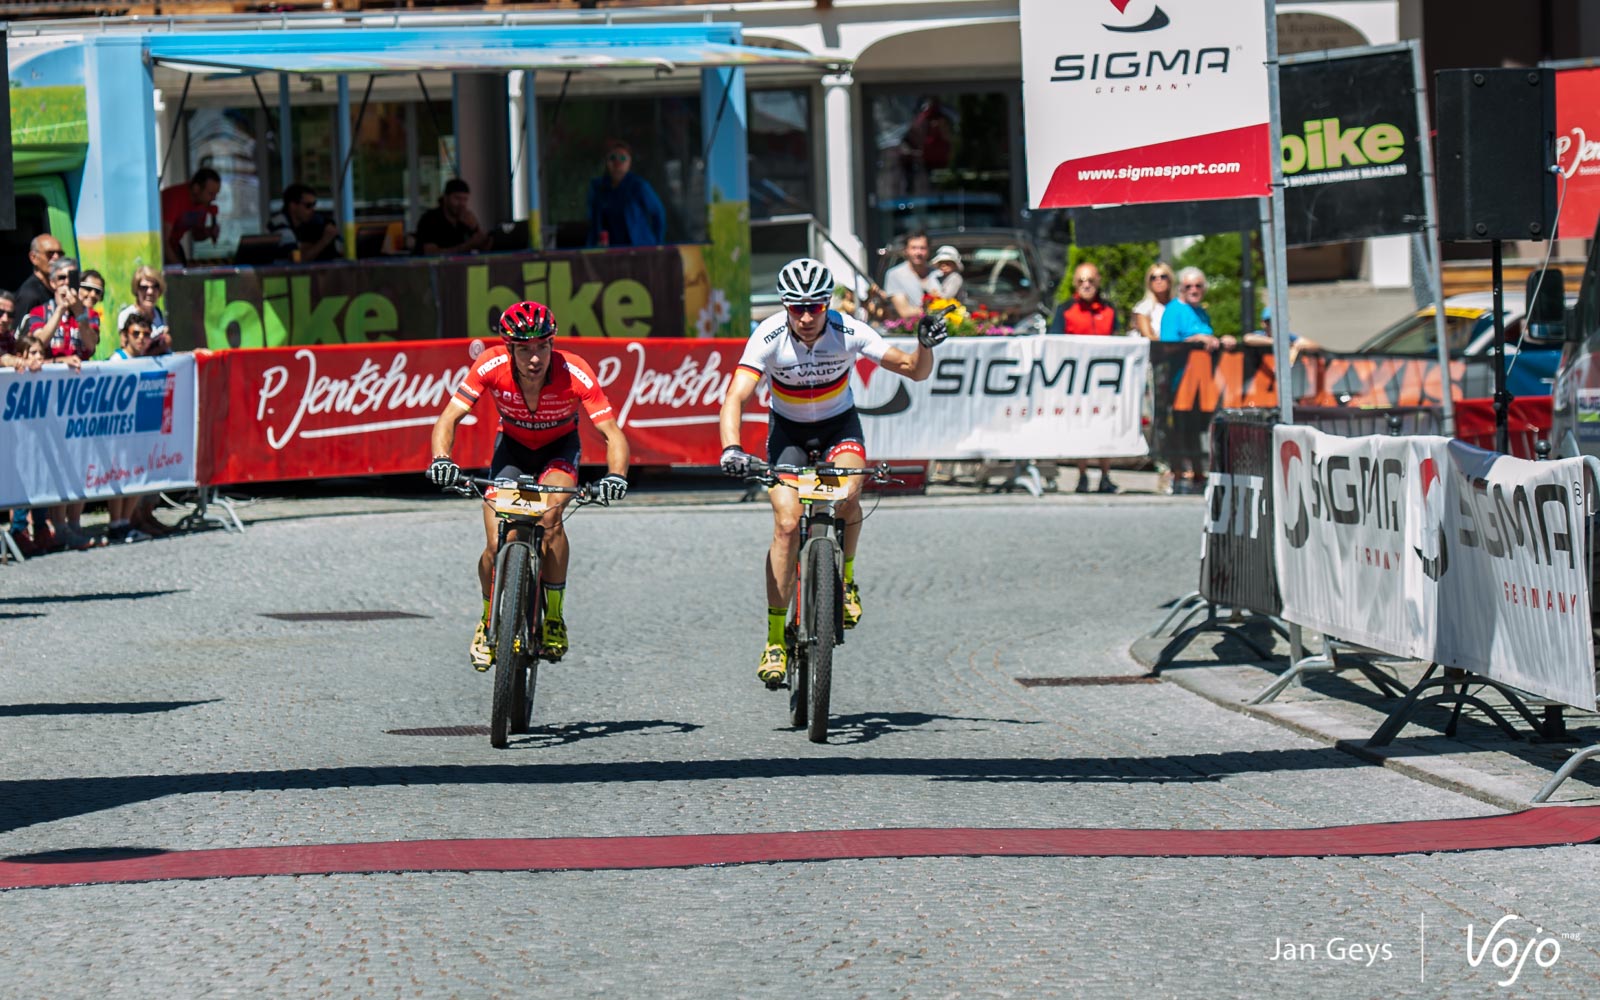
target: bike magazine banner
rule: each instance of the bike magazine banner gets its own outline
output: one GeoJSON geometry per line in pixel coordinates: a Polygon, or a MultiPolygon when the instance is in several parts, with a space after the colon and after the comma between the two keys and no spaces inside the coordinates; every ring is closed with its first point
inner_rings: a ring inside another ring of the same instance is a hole
{"type": "Polygon", "coordinates": [[[1281,157],[1285,179],[1286,239],[1294,247],[1422,231],[1426,220],[1414,78],[1414,51],[1406,50],[1284,64],[1280,77],[1283,130],[1281,157]]]}
{"type": "Polygon", "coordinates": [[[192,355],[169,355],[165,357],[85,364],[78,373],[62,365],[51,365],[38,372],[0,371],[0,507],[29,507],[196,486],[196,365],[192,355]]]}
{"type": "Polygon", "coordinates": [[[1282,612],[1274,554],[1274,513],[1271,484],[1273,431],[1277,415],[1275,410],[1227,411],[1218,414],[1211,426],[1212,466],[1207,479],[1199,592],[1211,603],[1277,616],[1282,612]]]}
{"type": "Polygon", "coordinates": [[[1258,0],[1209,0],[1204,4],[1171,0],[1022,0],[1020,10],[1024,101],[1030,206],[1043,208],[1258,197],[1269,194],[1271,160],[1265,18],[1271,5],[1258,0]]]}
{"type": "Polygon", "coordinates": [[[1277,565],[1284,619],[1387,652],[1470,670],[1542,697],[1592,710],[1595,696],[1583,484],[1586,475],[1582,459],[1534,463],[1499,455],[1439,436],[1335,438],[1308,428],[1280,424],[1274,431],[1274,492],[1277,565]]]}
{"type": "Polygon", "coordinates": [[[1594,234],[1600,215],[1600,68],[1563,69],[1556,73],[1556,159],[1561,171],[1562,185],[1558,233],[1563,238],[1588,239],[1594,234]]]}
{"type": "Polygon", "coordinates": [[[680,337],[691,331],[707,337],[726,322],[730,307],[725,294],[709,288],[700,246],[439,258],[382,258],[312,265],[175,270],[168,273],[167,310],[177,350],[373,344],[398,340],[426,340],[486,336],[492,316],[517,301],[532,299],[548,304],[560,319],[563,334],[584,337],[680,337]]]}
{"type": "Polygon", "coordinates": [[[938,346],[931,376],[923,382],[908,381],[864,360],[858,362],[851,385],[863,420],[869,456],[900,459],[1002,459],[1142,456],[1149,451],[1140,426],[1148,360],[1148,342],[1136,337],[1030,336],[1026,337],[954,338],[938,346]]]}

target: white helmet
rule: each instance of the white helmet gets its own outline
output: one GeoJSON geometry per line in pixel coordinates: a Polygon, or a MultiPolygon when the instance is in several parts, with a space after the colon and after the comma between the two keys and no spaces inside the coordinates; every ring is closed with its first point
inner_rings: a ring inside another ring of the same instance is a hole
{"type": "Polygon", "coordinates": [[[778,275],[777,288],[781,302],[786,305],[809,304],[828,301],[831,297],[834,285],[832,275],[826,266],[819,261],[809,258],[798,258],[783,266],[778,275]]]}

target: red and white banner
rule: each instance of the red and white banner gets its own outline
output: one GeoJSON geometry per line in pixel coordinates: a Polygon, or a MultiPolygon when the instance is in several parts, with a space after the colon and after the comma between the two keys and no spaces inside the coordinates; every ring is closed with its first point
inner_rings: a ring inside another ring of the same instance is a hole
{"type": "Polygon", "coordinates": [[[1337,438],[1302,426],[1275,427],[1273,479],[1277,570],[1285,620],[1390,653],[1466,669],[1537,695],[1592,711],[1595,697],[1582,459],[1534,462],[1499,455],[1439,436],[1337,438]]]}
{"type": "Polygon", "coordinates": [[[1563,238],[1586,239],[1593,235],[1600,217],[1600,68],[1580,68],[1557,71],[1556,75],[1556,156],[1565,188],[1560,194],[1561,207],[1558,223],[1558,235],[1563,238]]]}
{"type": "Polygon", "coordinates": [[[1266,52],[1266,18],[1272,5],[1261,0],[1210,0],[1203,4],[1173,0],[1021,0],[1021,23],[1029,204],[1043,208],[1260,197],[1269,193],[1272,156],[1266,52]]]}
{"type": "Polygon", "coordinates": [[[27,507],[151,492],[196,485],[196,383],[194,358],[180,353],[163,357],[84,364],[80,372],[56,364],[34,373],[0,369],[0,507],[27,507]]]}

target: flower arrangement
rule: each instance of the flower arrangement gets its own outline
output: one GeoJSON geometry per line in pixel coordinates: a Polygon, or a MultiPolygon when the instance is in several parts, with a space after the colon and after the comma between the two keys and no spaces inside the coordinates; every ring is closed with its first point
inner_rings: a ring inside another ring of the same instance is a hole
{"type": "MultiPolygon", "coordinates": [[[[936,312],[949,306],[955,307],[944,316],[951,337],[988,336],[1008,336],[1016,333],[1014,326],[1005,323],[1003,315],[992,312],[985,306],[980,304],[970,312],[956,300],[925,295],[922,304],[925,312],[936,312]]],[[[884,324],[884,334],[910,336],[916,333],[917,320],[894,318],[884,324]]]]}

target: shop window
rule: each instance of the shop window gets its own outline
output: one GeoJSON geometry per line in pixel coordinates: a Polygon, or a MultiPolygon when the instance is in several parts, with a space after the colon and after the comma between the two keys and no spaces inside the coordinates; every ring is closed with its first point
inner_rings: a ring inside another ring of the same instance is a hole
{"type": "Polygon", "coordinates": [[[748,123],[747,142],[749,165],[750,214],[752,219],[764,219],[776,216],[815,214],[811,137],[810,93],[802,88],[768,91],[753,91],[748,94],[748,123]]]}
{"type": "Polygon", "coordinates": [[[967,89],[893,86],[865,88],[865,125],[871,157],[868,166],[868,241],[879,247],[912,229],[1008,227],[1016,224],[1011,167],[1014,94],[993,89],[967,89]]]}
{"type": "Polygon", "coordinates": [[[627,142],[633,151],[632,170],[650,183],[665,206],[667,243],[703,242],[707,239],[700,98],[696,95],[641,98],[568,98],[561,102],[542,96],[539,101],[542,202],[546,224],[557,248],[583,246],[588,232],[587,193],[591,181],[602,174],[606,140],[615,139],[627,142]]]}

